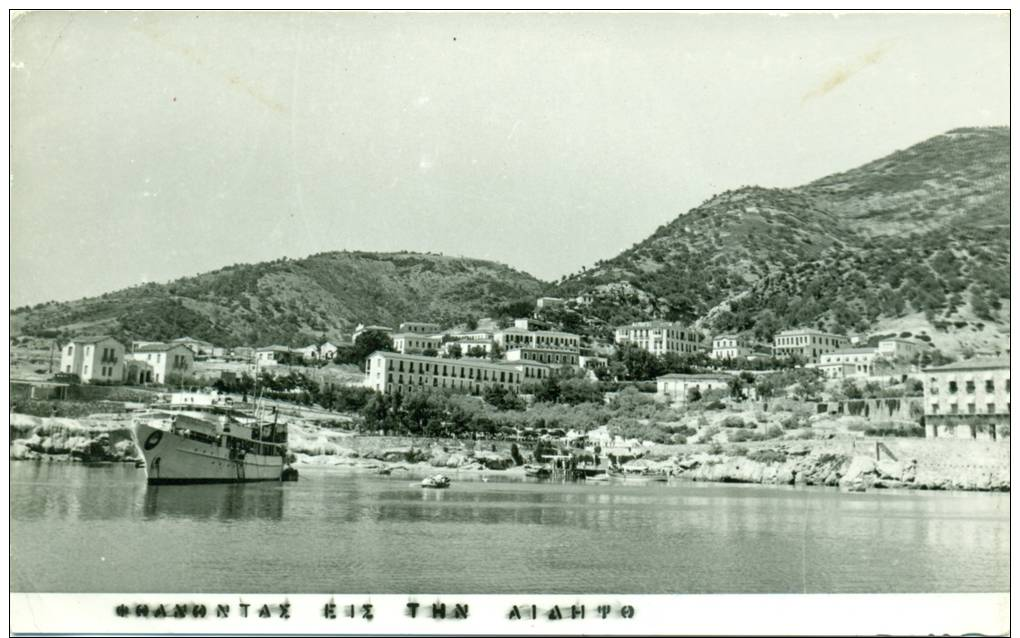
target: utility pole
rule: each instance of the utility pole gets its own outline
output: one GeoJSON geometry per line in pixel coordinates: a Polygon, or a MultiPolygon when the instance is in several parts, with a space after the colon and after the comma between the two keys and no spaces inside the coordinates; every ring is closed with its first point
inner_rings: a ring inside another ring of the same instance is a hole
{"type": "Polygon", "coordinates": [[[55,353],[57,341],[54,339],[51,343],[50,349],[49,366],[49,374],[52,374],[53,372],[54,355],[55,353]]]}

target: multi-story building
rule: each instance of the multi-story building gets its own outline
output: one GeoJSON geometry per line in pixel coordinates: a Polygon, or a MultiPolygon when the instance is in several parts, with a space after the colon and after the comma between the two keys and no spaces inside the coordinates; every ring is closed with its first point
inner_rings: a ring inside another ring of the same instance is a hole
{"type": "Polygon", "coordinates": [[[554,349],[567,349],[578,350],[580,346],[580,335],[556,331],[535,331],[516,328],[507,328],[494,333],[493,338],[504,350],[517,348],[554,349]]]}
{"type": "Polygon", "coordinates": [[[182,378],[191,372],[194,360],[194,352],[186,346],[178,344],[149,344],[138,348],[127,356],[135,362],[139,362],[145,365],[138,367],[137,378],[133,379],[140,383],[163,383],[172,382],[175,376],[182,378]]]}
{"type": "Polygon", "coordinates": [[[565,349],[523,348],[513,348],[506,351],[504,356],[507,361],[533,361],[558,366],[568,366],[579,367],[579,354],[577,350],[565,349]]]}
{"type": "Polygon", "coordinates": [[[124,379],[124,362],[125,346],[110,336],[77,337],[62,348],[60,372],[76,374],[82,382],[96,381],[119,382],[124,379]]]}
{"type": "Polygon", "coordinates": [[[393,332],[392,328],[386,326],[376,325],[370,325],[358,324],[353,333],[352,332],[351,343],[355,343],[358,337],[363,333],[369,331],[375,331],[390,334],[393,332]]]}
{"type": "Polygon", "coordinates": [[[442,337],[437,335],[432,335],[420,333],[409,333],[394,334],[392,338],[393,346],[395,351],[405,354],[419,354],[428,350],[434,350],[438,351],[442,344],[442,337]]]}
{"type": "Polygon", "coordinates": [[[378,351],[367,357],[365,386],[382,393],[405,393],[425,389],[445,389],[474,394],[478,394],[493,386],[519,393],[523,385],[549,377],[553,367],[532,361],[509,362],[493,362],[472,358],[450,359],[378,351]]]}
{"type": "Polygon", "coordinates": [[[872,376],[875,372],[876,360],[879,356],[878,348],[844,348],[820,355],[818,367],[827,378],[834,379],[845,378],[849,376],[861,377],[872,376]]]}
{"type": "Polygon", "coordinates": [[[701,374],[674,374],[661,375],[657,380],[657,399],[673,403],[683,403],[687,401],[691,390],[696,390],[701,393],[709,390],[726,389],[732,377],[728,375],[707,373],[701,374]]]}
{"type": "Polygon", "coordinates": [[[924,413],[926,436],[933,437],[974,438],[997,438],[1000,428],[1009,425],[1010,409],[1010,372],[1008,359],[996,357],[967,360],[936,367],[924,368],[922,372],[924,379],[924,413]]]}
{"type": "Polygon", "coordinates": [[[645,321],[615,328],[614,339],[616,344],[632,343],[647,351],[657,355],[661,355],[669,353],[691,353],[700,350],[702,346],[702,335],[695,331],[679,323],[660,321],[645,321]]]}
{"type": "Polygon", "coordinates": [[[820,355],[847,347],[849,341],[846,336],[823,332],[815,329],[795,329],[784,331],[775,336],[773,349],[776,357],[796,356],[809,361],[817,361],[820,355]]]}
{"type": "Polygon", "coordinates": [[[420,322],[404,322],[399,325],[398,329],[398,333],[426,334],[430,335],[440,333],[441,331],[441,327],[438,323],[420,322]]]}
{"type": "Polygon", "coordinates": [[[735,359],[749,356],[752,352],[751,344],[746,338],[738,335],[720,335],[713,338],[713,347],[710,356],[714,359],[735,359]]]}
{"type": "Polygon", "coordinates": [[[925,349],[925,346],[918,342],[902,338],[892,338],[879,341],[877,347],[878,354],[889,359],[895,359],[916,361],[925,349]]]}

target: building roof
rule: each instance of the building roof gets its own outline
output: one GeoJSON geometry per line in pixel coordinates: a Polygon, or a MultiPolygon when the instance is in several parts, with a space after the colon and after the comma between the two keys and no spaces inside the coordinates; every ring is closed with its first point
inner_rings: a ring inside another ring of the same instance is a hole
{"type": "Polygon", "coordinates": [[[812,328],[797,328],[781,331],[777,336],[811,335],[818,335],[835,337],[843,339],[848,339],[848,336],[827,332],[812,328]]]}
{"type": "Polygon", "coordinates": [[[663,320],[653,320],[651,321],[635,322],[633,323],[617,327],[617,330],[632,328],[657,328],[678,327],[685,330],[687,326],[678,322],[671,322],[663,320]]]}
{"type": "Polygon", "coordinates": [[[107,340],[113,340],[120,344],[120,342],[113,338],[107,335],[100,335],[96,336],[83,336],[74,338],[69,342],[80,344],[92,344],[107,340]]]}
{"type": "Polygon", "coordinates": [[[393,340],[404,338],[427,339],[441,340],[443,336],[439,335],[432,335],[419,333],[407,332],[402,332],[391,335],[393,340]]]}
{"type": "Polygon", "coordinates": [[[212,345],[212,343],[207,341],[193,338],[186,336],[181,338],[173,339],[170,343],[193,343],[207,345],[212,345]]]}
{"type": "Polygon", "coordinates": [[[877,348],[845,348],[822,354],[821,356],[845,355],[850,354],[877,354],[877,348]]]}
{"type": "Polygon", "coordinates": [[[551,335],[575,337],[580,338],[580,336],[574,333],[560,331],[540,330],[532,330],[514,327],[507,327],[509,328],[502,329],[496,332],[496,334],[502,333],[523,334],[551,335]]]}
{"type": "Polygon", "coordinates": [[[134,352],[164,352],[176,348],[182,348],[189,351],[191,350],[182,344],[149,343],[135,348],[134,352]]]}
{"type": "Polygon", "coordinates": [[[657,377],[657,380],[689,380],[700,379],[723,380],[728,381],[733,378],[731,375],[712,373],[694,373],[688,374],[672,373],[657,377]]]}
{"type": "Polygon", "coordinates": [[[258,352],[266,352],[270,351],[277,352],[291,352],[291,348],[285,346],[279,345],[271,345],[269,346],[260,347],[255,350],[258,352]]]}
{"type": "Polygon", "coordinates": [[[898,337],[894,337],[890,338],[879,339],[878,343],[894,342],[898,342],[905,343],[913,345],[920,345],[920,342],[910,339],[898,337]]]}
{"type": "Polygon", "coordinates": [[[924,368],[923,371],[956,371],[973,370],[996,369],[1008,369],[1010,363],[1008,358],[1004,357],[981,357],[952,363],[941,366],[924,368]]]}

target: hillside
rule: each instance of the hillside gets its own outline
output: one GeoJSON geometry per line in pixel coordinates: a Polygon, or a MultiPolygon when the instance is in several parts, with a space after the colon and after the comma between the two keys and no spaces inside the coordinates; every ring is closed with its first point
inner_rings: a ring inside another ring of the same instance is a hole
{"type": "MultiPolygon", "coordinates": [[[[650,237],[618,255],[558,283],[559,295],[573,297],[626,282],[656,300],[657,316],[694,323],[711,331],[742,331],[767,340],[778,329],[807,325],[840,331],[865,331],[918,312],[931,330],[967,327],[1008,326],[1009,272],[1009,128],[956,129],[855,169],[791,189],[743,188],[718,195],[656,230],[650,237]]],[[[614,322],[630,314],[626,309],[594,303],[579,309],[593,321],[614,322]]]]}
{"type": "Polygon", "coordinates": [[[448,324],[476,319],[509,300],[538,297],[546,285],[529,275],[497,263],[429,254],[399,253],[331,252],[296,260],[284,259],[266,263],[237,265],[164,284],[147,284],[72,302],[43,304],[11,312],[12,334],[78,334],[111,333],[125,338],[166,339],[187,335],[225,345],[280,343],[305,346],[308,340],[350,331],[358,322],[394,325],[406,320],[426,320],[448,324]]]}

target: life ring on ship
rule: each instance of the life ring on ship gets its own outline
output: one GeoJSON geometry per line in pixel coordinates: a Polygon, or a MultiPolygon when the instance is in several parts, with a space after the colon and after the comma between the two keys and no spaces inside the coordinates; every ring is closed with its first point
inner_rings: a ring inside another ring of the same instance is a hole
{"type": "Polygon", "coordinates": [[[162,431],[158,430],[154,430],[146,439],[143,445],[145,450],[150,450],[157,446],[161,440],[162,436],[162,431]]]}

